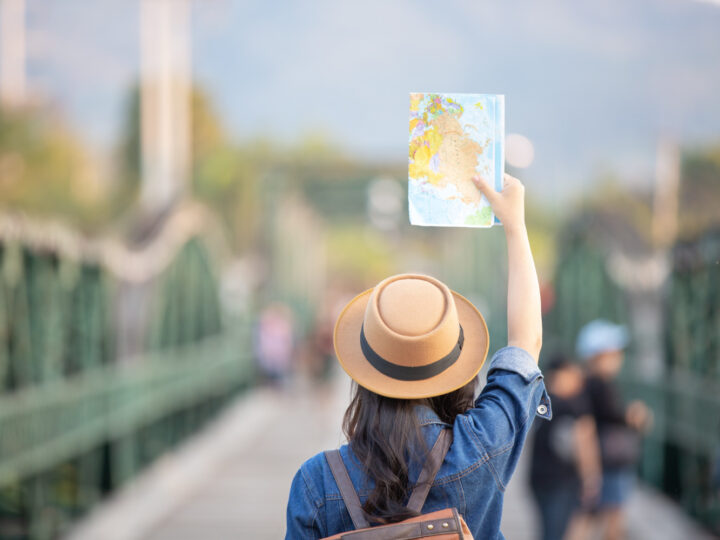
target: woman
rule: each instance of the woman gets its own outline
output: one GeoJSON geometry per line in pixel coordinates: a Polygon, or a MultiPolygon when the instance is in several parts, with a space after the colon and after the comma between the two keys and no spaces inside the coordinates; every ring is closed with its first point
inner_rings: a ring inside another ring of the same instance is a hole
{"type": "MultiPolygon", "coordinates": [[[[524,188],[518,180],[506,174],[503,191],[498,193],[481,178],[472,178],[504,225],[508,250],[508,345],[493,356],[484,390],[474,399],[476,379],[488,352],[488,333],[483,317],[470,302],[434,278],[417,275],[392,276],[352,300],[337,319],[334,335],[335,349],[341,365],[356,383],[354,396],[345,415],[344,428],[349,443],[339,450],[369,522],[376,524],[397,522],[416,514],[405,506],[428,453],[444,428],[451,428],[453,441],[422,507],[422,513],[453,507],[461,513],[475,538],[503,538],[499,530],[504,489],[514,470],[534,415],[551,418],[550,405],[537,363],[542,337],[539,287],[524,220],[524,188]]],[[[303,464],[292,482],[287,511],[287,539],[321,538],[354,529],[326,459],[322,452],[303,464]]]]}

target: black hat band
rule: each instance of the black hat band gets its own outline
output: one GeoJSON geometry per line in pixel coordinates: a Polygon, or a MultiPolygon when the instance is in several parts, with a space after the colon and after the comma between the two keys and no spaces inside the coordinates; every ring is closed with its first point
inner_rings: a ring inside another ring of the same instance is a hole
{"type": "Polygon", "coordinates": [[[364,332],[364,324],[361,328],[360,339],[362,352],[365,357],[375,369],[387,376],[398,380],[409,381],[413,381],[424,380],[436,376],[444,371],[456,362],[460,355],[464,342],[464,333],[461,324],[459,327],[459,336],[455,346],[448,354],[438,360],[428,364],[420,366],[406,366],[400,365],[387,361],[374,351],[367,341],[364,332]]]}

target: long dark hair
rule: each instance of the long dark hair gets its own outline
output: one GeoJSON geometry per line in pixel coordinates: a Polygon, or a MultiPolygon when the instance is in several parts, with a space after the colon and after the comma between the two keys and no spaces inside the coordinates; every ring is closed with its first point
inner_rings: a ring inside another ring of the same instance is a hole
{"type": "Polygon", "coordinates": [[[429,405],[443,422],[452,424],[458,414],[462,413],[471,408],[478,378],[474,378],[471,382],[455,391],[431,398],[406,400],[384,397],[355,384],[352,400],[344,416],[343,429],[355,456],[359,459],[368,476],[375,484],[362,508],[370,519],[380,523],[391,523],[415,516],[405,505],[410,491],[408,474],[410,462],[423,463],[428,450],[421,433],[415,409],[417,405],[429,405]]]}

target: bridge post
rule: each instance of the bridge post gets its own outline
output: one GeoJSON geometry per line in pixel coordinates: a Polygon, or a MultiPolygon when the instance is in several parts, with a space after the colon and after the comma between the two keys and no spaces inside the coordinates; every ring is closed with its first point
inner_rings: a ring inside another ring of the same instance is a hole
{"type": "Polygon", "coordinates": [[[24,104],[26,97],[26,75],[25,0],[0,0],[0,103],[6,106],[18,106],[24,104]]]}
{"type": "Polygon", "coordinates": [[[142,173],[141,202],[149,212],[160,211],[177,199],[186,186],[190,171],[190,140],[191,100],[190,61],[191,55],[189,18],[190,6],[188,0],[142,0],[140,5],[141,45],[141,146],[142,152],[141,167],[142,173]]]}

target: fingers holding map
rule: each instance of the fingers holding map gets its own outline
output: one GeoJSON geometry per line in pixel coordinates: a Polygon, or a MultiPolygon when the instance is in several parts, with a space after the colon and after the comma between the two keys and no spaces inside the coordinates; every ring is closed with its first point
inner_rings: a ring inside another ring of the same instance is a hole
{"type": "Polygon", "coordinates": [[[411,93],[410,98],[409,183],[409,208],[410,222],[415,225],[434,226],[489,227],[497,221],[487,200],[473,183],[472,176],[480,175],[498,191],[502,189],[504,166],[504,95],[464,94],[411,93]]]}

